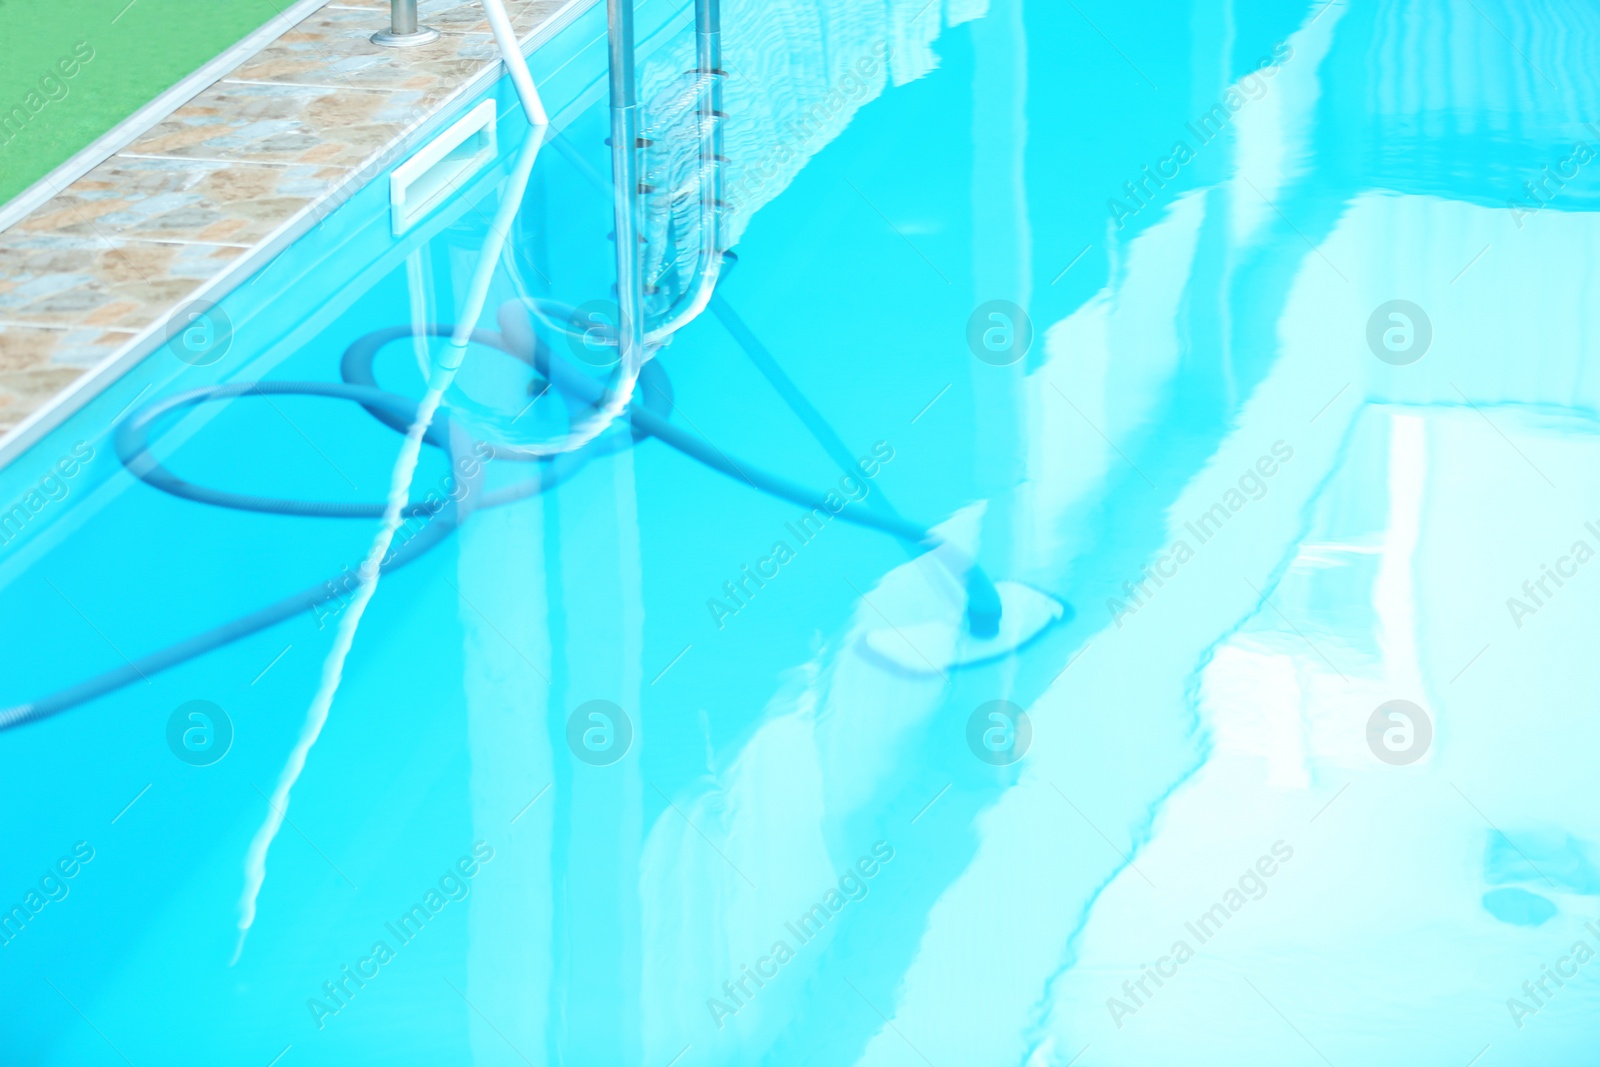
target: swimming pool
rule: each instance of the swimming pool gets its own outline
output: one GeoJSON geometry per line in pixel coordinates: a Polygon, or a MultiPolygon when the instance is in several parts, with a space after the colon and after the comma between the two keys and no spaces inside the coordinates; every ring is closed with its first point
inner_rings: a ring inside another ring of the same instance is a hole
{"type": "MultiPolygon", "coordinates": [[[[0,579],[0,708],[38,701],[332,578],[289,619],[5,733],[0,903],[13,917],[0,947],[0,1060],[44,1064],[718,1064],[1585,1063],[1600,984],[1594,745],[1595,375],[1588,373],[1598,15],[1576,4],[1259,2],[1185,6],[1167,22],[1112,5],[729,3],[724,5],[728,241],[739,256],[709,307],[651,362],[672,425],[712,445],[733,476],[620,426],[548,491],[476,509],[542,465],[483,459],[470,442],[536,443],[566,429],[575,410],[509,353],[475,343],[445,404],[459,435],[423,450],[411,497],[456,501],[410,526],[404,542],[429,547],[378,585],[241,927],[250,857],[329,661],[375,521],[230,511],[157,491],[118,461],[115,427],[188,390],[245,381],[346,381],[353,345],[384,390],[417,399],[427,363],[408,327],[452,322],[527,140],[515,93],[497,84],[494,161],[399,237],[381,174],[225,299],[227,351],[152,355],[0,471],[0,579]],[[886,536],[745,485],[744,467],[929,525],[998,584],[1046,593],[1062,611],[1010,654],[959,668],[946,641],[966,607],[944,566],[886,536]]],[[[602,9],[590,8],[530,60],[561,138],[539,150],[481,325],[531,296],[605,312],[614,276],[602,9]]],[[[152,454],[193,485],[296,500],[382,502],[401,435],[348,400],[274,392],[227,397],[162,416],[152,454]]],[[[691,3],[649,0],[637,9],[650,193],[641,216],[647,274],[662,300],[685,278],[695,221],[676,192],[696,175],[671,133],[694,56],[691,3]]]]}

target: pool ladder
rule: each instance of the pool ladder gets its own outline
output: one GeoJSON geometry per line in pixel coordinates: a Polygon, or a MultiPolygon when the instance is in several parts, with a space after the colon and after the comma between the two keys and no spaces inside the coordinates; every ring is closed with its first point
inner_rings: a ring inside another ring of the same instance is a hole
{"type": "MultiPolygon", "coordinates": [[[[645,298],[658,292],[656,283],[676,262],[674,255],[663,253],[655,276],[646,281],[644,267],[645,242],[639,224],[641,198],[656,192],[655,179],[664,179],[670,216],[683,196],[670,175],[653,174],[640,165],[640,156],[675,131],[665,127],[641,134],[634,56],[634,0],[607,0],[610,118],[618,291],[618,344],[621,363],[636,366],[708,307],[723,265],[724,178],[722,85],[727,73],[721,69],[720,0],[695,0],[696,69],[691,73],[699,183],[696,258],[687,283],[677,288],[666,308],[648,325],[645,298]]],[[[541,127],[549,123],[502,0],[480,0],[530,124],[541,127]]],[[[391,27],[372,36],[374,43],[390,46],[421,45],[438,39],[439,31],[419,25],[416,0],[391,0],[391,27]]]]}
{"type": "MultiPolygon", "coordinates": [[[[642,267],[647,244],[639,229],[641,199],[657,191],[651,180],[662,180],[670,213],[682,196],[671,171],[656,175],[640,167],[640,156],[674,131],[669,124],[648,131],[652,136],[641,136],[634,58],[633,0],[607,0],[610,55],[609,80],[619,315],[619,345],[626,365],[628,352],[644,348],[643,359],[708,307],[724,263],[723,136],[722,86],[727,74],[721,69],[720,0],[695,0],[696,68],[691,74],[699,191],[695,261],[687,284],[681,287],[651,325],[646,325],[645,295],[653,292],[661,272],[647,284],[642,267]]],[[[664,271],[673,261],[664,255],[661,261],[664,271]]]]}

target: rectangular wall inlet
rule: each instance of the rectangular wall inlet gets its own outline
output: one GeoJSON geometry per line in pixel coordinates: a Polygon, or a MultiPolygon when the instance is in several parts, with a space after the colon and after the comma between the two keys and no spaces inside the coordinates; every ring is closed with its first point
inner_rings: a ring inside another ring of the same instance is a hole
{"type": "Polygon", "coordinates": [[[392,172],[390,180],[392,233],[396,236],[403,234],[441,203],[468,178],[496,157],[496,108],[493,100],[485,100],[392,172]]]}

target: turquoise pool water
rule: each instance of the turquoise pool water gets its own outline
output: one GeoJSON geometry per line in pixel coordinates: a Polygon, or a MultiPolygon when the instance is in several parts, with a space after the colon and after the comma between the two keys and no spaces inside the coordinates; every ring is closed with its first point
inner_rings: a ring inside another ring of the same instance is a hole
{"type": "MultiPolygon", "coordinates": [[[[477,512],[377,588],[271,848],[243,937],[247,860],[319,687],[350,593],[54,716],[1,733],[0,1062],[26,1064],[1000,1065],[1590,1063],[1600,983],[1600,831],[1595,783],[1600,455],[1592,345],[1600,14],[1580,3],[1230,1],[1148,10],[1097,2],[730,3],[724,9],[732,270],[709,310],[660,351],[675,423],[736,460],[930,524],[996,579],[1047,593],[1075,610],[1009,656],[954,670],[944,651],[962,608],[943,569],[874,531],[819,518],[622,428],[548,492],[477,512]],[[793,382],[787,401],[746,351],[754,338],[793,382]],[[850,481],[818,436],[819,418],[863,473],[850,481]]],[[[196,366],[159,351],[0,473],[0,595],[0,708],[36,701],[358,567],[377,521],[249,514],[168,496],[126,473],[111,434],[121,418],[188,389],[241,380],[338,382],[345,350],[377,329],[453,319],[527,127],[503,84],[498,162],[408,235],[392,236],[384,179],[360,191],[222,303],[233,337],[221,359],[196,366]]],[[[591,10],[532,61],[563,140],[541,150],[489,300],[606,301],[613,279],[601,11],[591,10]]],[[[315,501],[382,501],[402,438],[353,403],[277,393],[205,404],[164,422],[155,455],[194,484],[315,501]]],[[[668,195],[692,172],[668,135],[694,51],[685,3],[640,5],[640,89],[662,131],[643,217],[652,276],[670,293],[687,223],[668,195]]],[[[561,431],[569,412],[523,365],[483,343],[473,347],[445,410],[468,437],[527,443],[561,431]]],[[[375,357],[381,387],[415,399],[430,354],[402,338],[375,357]]],[[[442,449],[424,448],[412,499],[458,487],[442,449]]],[[[537,465],[495,461],[472,492],[500,491],[537,465]]]]}

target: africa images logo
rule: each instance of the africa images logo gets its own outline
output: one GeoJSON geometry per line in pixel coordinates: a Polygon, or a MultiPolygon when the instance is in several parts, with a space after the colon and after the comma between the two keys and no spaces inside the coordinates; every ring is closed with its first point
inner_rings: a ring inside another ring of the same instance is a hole
{"type": "Polygon", "coordinates": [[[1153,964],[1141,964],[1139,977],[1123,981],[1121,989],[1123,997],[1107,997],[1106,1006],[1111,1019],[1119,1030],[1124,1027],[1126,1018],[1137,1015],[1167,983],[1177,977],[1183,965],[1196,957],[1196,946],[1202,946],[1219,935],[1231,919],[1245,909],[1250,902],[1262,900],[1270,890],[1268,881],[1294,857],[1294,848],[1281,838],[1270,846],[1270,855],[1264,854],[1242,872],[1235,884],[1224,891],[1220,898],[1195,919],[1184,924],[1185,931],[1196,943],[1192,946],[1187,938],[1180,937],[1173,942],[1168,953],[1155,960],[1153,964]]]}
{"type": "Polygon", "coordinates": [[[1220,137],[1235,115],[1251,103],[1263,99],[1269,91],[1268,79],[1275,77],[1283,64],[1294,56],[1294,48],[1285,41],[1275,45],[1270,55],[1261,58],[1252,72],[1243,76],[1235,86],[1229,88],[1217,103],[1185,126],[1186,137],[1175,141],[1168,156],[1159,160],[1154,167],[1143,165],[1139,178],[1124,182],[1123,191],[1128,200],[1112,198],[1106,203],[1110,216],[1118,229],[1124,228],[1128,219],[1158,200],[1168,182],[1177,180],[1183,168],[1190,164],[1204,148],[1220,137]]]}

